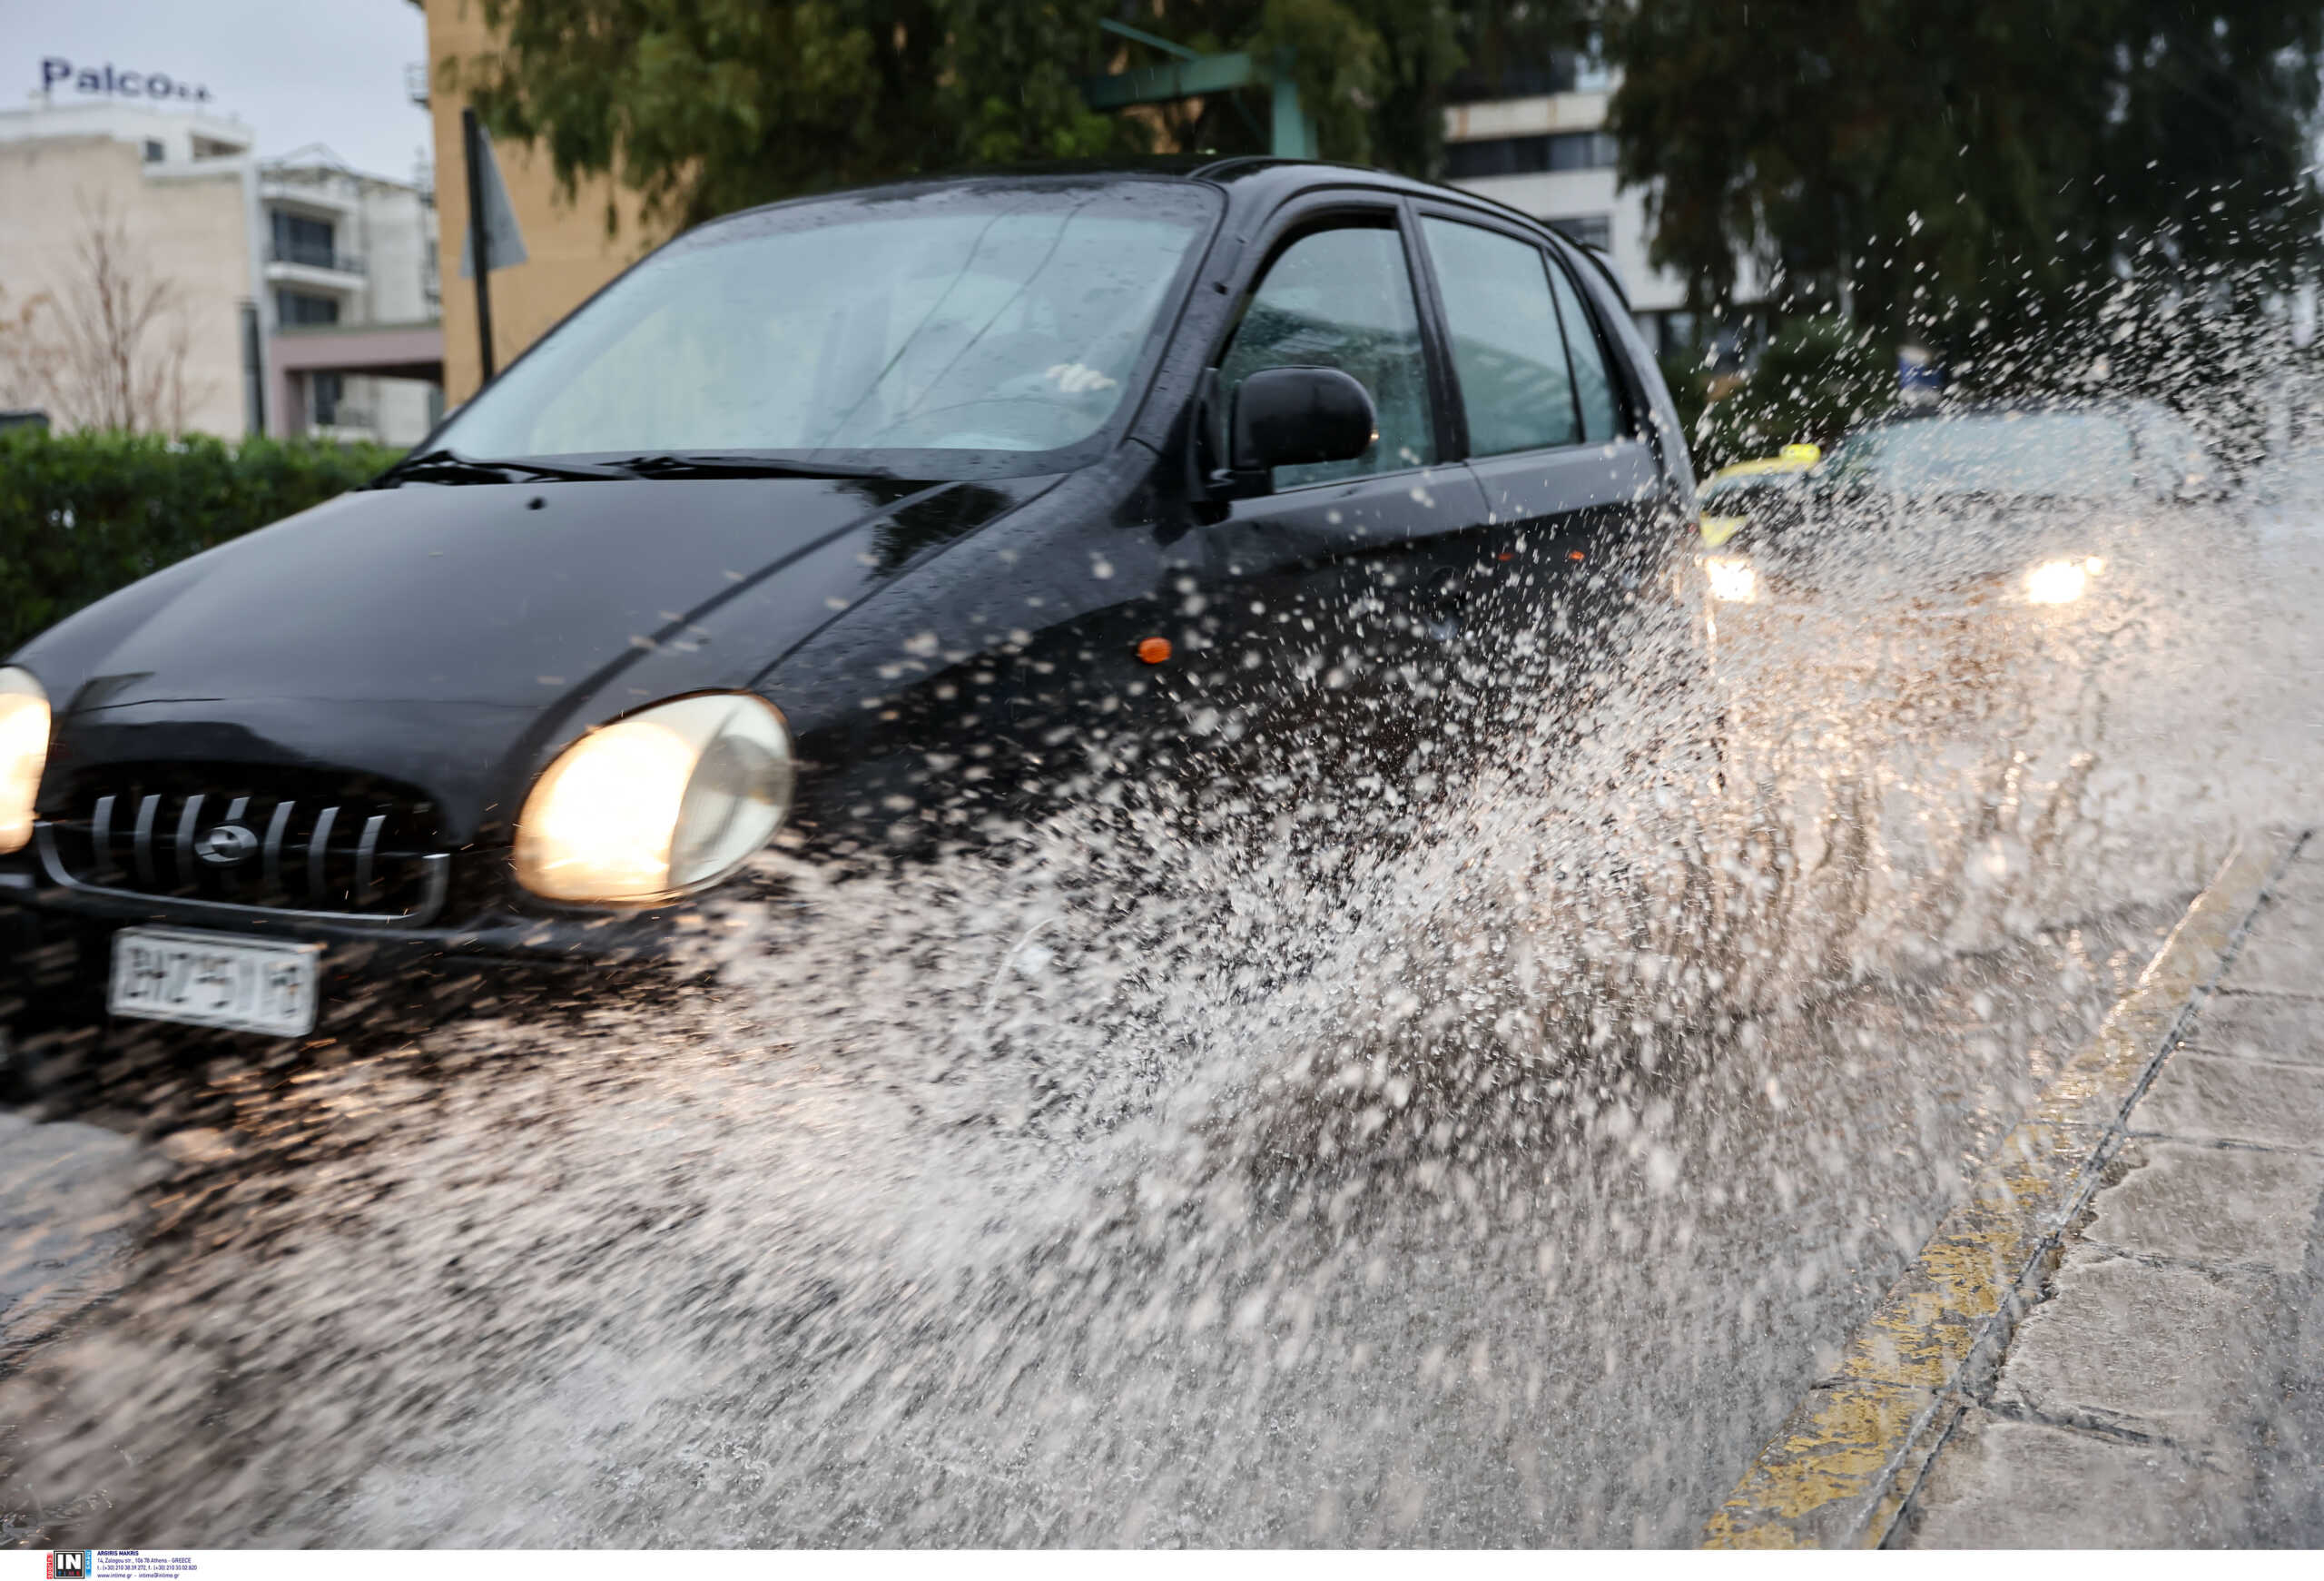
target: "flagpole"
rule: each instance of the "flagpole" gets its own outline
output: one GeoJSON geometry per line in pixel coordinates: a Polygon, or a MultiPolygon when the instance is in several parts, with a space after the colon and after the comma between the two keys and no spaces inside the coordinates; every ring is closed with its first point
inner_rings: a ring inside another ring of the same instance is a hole
{"type": "Polygon", "coordinates": [[[474,273],[482,382],[488,382],[496,374],[488,278],[491,266],[489,232],[486,215],[483,136],[478,115],[473,106],[464,106],[461,113],[468,200],[471,262],[474,273]]]}

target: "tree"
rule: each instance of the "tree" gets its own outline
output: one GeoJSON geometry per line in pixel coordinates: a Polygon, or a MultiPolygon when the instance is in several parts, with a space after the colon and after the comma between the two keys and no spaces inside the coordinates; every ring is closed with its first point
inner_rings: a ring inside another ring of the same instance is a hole
{"type": "Polygon", "coordinates": [[[1440,164],[1444,87],[1472,45],[1531,47],[1535,35],[1572,35],[1573,0],[478,0],[500,44],[491,54],[441,64],[448,85],[469,94],[497,134],[536,142],[570,193],[583,178],[609,174],[641,195],[649,222],[675,228],[763,202],[872,181],[964,168],[1170,149],[1225,153],[1265,152],[1269,121],[1265,91],[1247,90],[1116,115],[1092,113],[1076,85],[1084,77],[1159,61],[1149,49],[1098,28],[1110,16],[1200,51],[1247,50],[1265,64],[1286,50],[1326,156],[1429,174],[1440,164]]]}
{"type": "Polygon", "coordinates": [[[468,94],[497,133],[536,141],[569,192],[582,177],[610,174],[640,194],[648,222],[675,228],[775,198],[960,166],[1098,155],[1135,143],[1136,125],[1090,111],[1073,85],[1079,75],[1103,71],[1124,46],[1098,29],[1101,0],[480,0],[500,45],[493,54],[445,63],[450,81],[468,94]]]}
{"type": "Polygon", "coordinates": [[[2323,212],[2305,143],[2324,57],[2324,10],[2243,0],[1872,0],[1839,8],[1808,0],[1752,0],[1748,27],[1726,0],[1607,0],[1602,23],[1609,54],[1624,74],[1610,111],[1625,181],[1651,184],[1655,261],[1683,272],[1699,306],[1732,301],[1738,255],[1749,258],[1782,309],[1838,308],[1890,340],[1918,336],[1956,345],[2089,315],[2131,264],[2184,285],[2230,276],[2245,291],[2266,290],[2313,259],[2323,212]]]}
{"type": "Polygon", "coordinates": [[[182,294],[175,282],[158,277],[109,203],[84,203],[71,282],[59,292],[44,292],[28,300],[0,331],[0,366],[11,399],[41,406],[58,428],[176,434],[182,431],[187,407],[197,392],[189,387],[186,371],[190,350],[182,294]]]}
{"type": "Polygon", "coordinates": [[[54,298],[44,291],[33,295],[10,311],[5,289],[0,286],[0,409],[38,408],[44,395],[44,371],[54,353],[40,336],[40,315],[53,304],[54,298]]]}
{"type": "Polygon", "coordinates": [[[1896,381],[1893,348],[1876,343],[1870,331],[1827,314],[1793,319],[1773,335],[1748,372],[1731,391],[1698,411],[1690,434],[1699,460],[1708,468],[1772,453],[1782,445],[1802,441],[1827,444],[1896,405],[1896,381]]]}

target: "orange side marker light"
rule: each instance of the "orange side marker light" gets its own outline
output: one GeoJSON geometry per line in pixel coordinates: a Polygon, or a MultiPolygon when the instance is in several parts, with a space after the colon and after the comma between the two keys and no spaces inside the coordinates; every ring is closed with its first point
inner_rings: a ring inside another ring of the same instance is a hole
{"type": "Polygon", "coordinates": [[[1168,639],[1159,637],[1150,637],[1139,642],[1136,650],[1137,658],[1149,665],[1157,665],[1167,661],[1173,655],[1173,647],[1168,639]]]}

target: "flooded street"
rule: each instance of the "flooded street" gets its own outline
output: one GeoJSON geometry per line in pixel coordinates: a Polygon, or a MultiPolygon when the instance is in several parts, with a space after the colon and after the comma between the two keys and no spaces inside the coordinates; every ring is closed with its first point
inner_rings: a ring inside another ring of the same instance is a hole
{"type": "Polygon", "coordinates": [[[1850,549],[1807,589],[1721,611],[1703,644],[1656,654],[1574,706],[1541,707],[1571,676],[1456,650],[1423,736],[1450,765],[1441,786],[1338,780],[1326,753],[1287,751],[1250,786],[1182,805],[1098,794],[1061,809],[997,860],[962,855],[848,875],[773,855],[755,894],[711,906],[684,978],[444,985],[463,1013],[410,1033],[346,1013],[305,1045],[211,1044],[186,1055],[152,1030],[34,1049],[20,1117],[0,1116],[0,1541],[213,1546],[1684,1544],[2035,1095],[2132,983],[2238,835],[2324,822],[2324,463],[2273,459],[2232,503],[2118,525],[2085,599],[2060,609],[1932,595],[1850,549]]]}

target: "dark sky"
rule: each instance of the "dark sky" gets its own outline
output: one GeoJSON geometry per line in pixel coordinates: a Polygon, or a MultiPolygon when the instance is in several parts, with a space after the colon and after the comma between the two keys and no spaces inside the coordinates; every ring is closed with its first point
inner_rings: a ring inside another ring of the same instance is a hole
{"type": "MultiPolygon", "coordinates": [[[[18,109],[41,84],[44,56],[168,75],[209,86],[211,110],[236,117],[255,130],[261,155],[281,156],[311,143],[326,143],[356,169],[409,182],[432,143],[428,115],[405,97],[404,67],[426,58],[424,17],[409,0],[0,0],[0,107],[18,109]]],[[[74,104],[86,96],[60,91],[55,101],[74,104]]]]}

